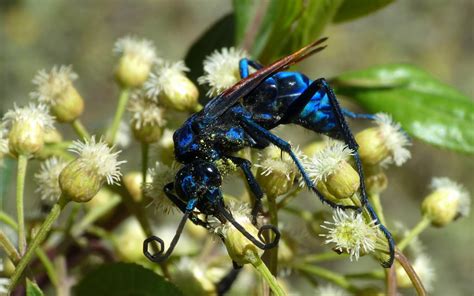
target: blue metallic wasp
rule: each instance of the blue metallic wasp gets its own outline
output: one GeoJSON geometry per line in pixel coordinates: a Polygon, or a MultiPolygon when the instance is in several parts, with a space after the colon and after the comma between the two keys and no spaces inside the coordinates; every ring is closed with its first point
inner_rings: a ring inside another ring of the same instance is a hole
{"type": "MultiPolygon", "coordinates": [[[[341,109],[332,90],[324,79],[312,81],[302,73],[281,71],[326,47],[319,45],[327,39],[323,38],[266,67],[247,59],[240,60],[241,81],[212,99],[201,111],[192,115],[174,135],[175,151],[176,160],[184,165],[178,172],[174,182],[166,185],[164,190],[167,195],[184,214],[168,250],[164,253],[164,241],[154,235],[144,241],[143,250],[146,257],[155,262],[161,262],[169,257],[177,243],[187,219],[198,225],[209,227],[208,223],[198,218],[197,213],[214,216],[222,222],[228,221],[246,237],[261,249],[268,249],[277,245],[281,234],[274,225],[264,225],[259,229],[258,239],[254,237],[235,221],[230,211],[225,207],[220,188],[221,176],[213,162],[222,159],[229,159],[241,168],[255,197],[255,202],[252,212],[254,223],[261,208],[261,200],[264,195],[251,170],[251,162],[231,155],[245,147],[263,149],[272,143],[289,155],[295,163],[308,187],[318,195],[321,200],[334,207],[348,208],[329,201],[318,191],[308,176],[300,161],[293,152],[289,143],[269,131],[282,124],[293,123],[334,138],[343,140],[352,150],[357,151],[357,145],[344,117],[372,119],[371,115],[357,114],[341,109]],[[148,250],[148,245],[156,241],[160,246],[160,252],[152,255],[148,250]],[[274,232],[274,240],[268,243],[264,241],[263,234],[266,230],[274,232]],[[252,67],[257,71],[251,74],[248,67],[252,67]]],[[[390,259],[382,265],[389,268],[393,262],[394,244],[390,233],[380,222],[373,209],[367,201],[361,163],[356,152],[354,157],[361,180],[361,201],[387,238],[390,248],[390,259]]]]}

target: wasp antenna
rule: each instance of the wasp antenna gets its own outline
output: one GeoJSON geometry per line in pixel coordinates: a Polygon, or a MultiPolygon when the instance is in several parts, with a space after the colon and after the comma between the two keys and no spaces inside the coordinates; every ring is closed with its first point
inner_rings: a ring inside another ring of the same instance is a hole
{"type": "Polygon", "coordinates": [[[169,258],[175,247],[178,241],[191,212],[192,211],[186,211],[184,215],[181,220],[175,235],[170,244],[168,250],[164,253],[164,241],[160,238],[156,236],[151,236],[146,239],[143,244],[143,253],[149,260],[153,262],[160,263],[164,261],[169,258]],[[159,247],[159,252],[152,254],[149,250],[149,245],[154,242],[158,243],[159,247]]]}
{"type": "Polygon", "coordinates": [[[279,240],[281,235],[278,229],[273,225],[264,225],[259,229],[258,236],[260,241],[254,237],[241,225],[233,218],[232,214],[225,209],[221,204],[218,208],[220,213],[238,230],[249,240],[256,246],[261,249],[264,250],[270,249],[278,245],[279,240]],[[269,243],[263,243],[264,239],[263,234],[265,230],[271,230],[274,234],[274,240],[269,243]]]}

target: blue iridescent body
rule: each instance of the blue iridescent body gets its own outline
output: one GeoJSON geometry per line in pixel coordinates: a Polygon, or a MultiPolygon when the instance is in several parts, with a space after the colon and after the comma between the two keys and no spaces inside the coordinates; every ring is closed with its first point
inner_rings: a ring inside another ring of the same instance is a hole
{"type": "MultiPolygon", "coordinates": [[[[232,156],[236,152],[246,147],[262,149],[272,143],[289,155],[297,166],[307,187],[317,194],[321,200],[334,207],[358,209],[352,206],[341,206],[325,199],[315,186],[308,176],[300,161],[293,152],[289,143],[270,132],[274,128],[283,124],[296,124],[316,132],[344,141],[352,150],[357,151],[358,147],[343,116],[372,119],[371,115],[360,115],[341,109],[332,90],[324,79],[312,81],[302,73],[280,71],[288,66],[321,49],[310,47],[321,43],[319,41],[266,67],[262,66],[255,62],[245,59],[240,62],[241,81],[214,98],[200,111],[194,114],[174,133],[175,157],[183,166],[177,174],[174,182],[165,186],[165,193],[185,214],[177,232],[181,231],[187,218],[196,224],[208,227],[207,222],[198,218],[196,210],[201,214],[214,216],[223,222],[229,221],[250,240],[263,250],[273,247],[278,243],[279,233],[273,225],[265,225],[260,228],[258,235],[259,240],[248,233],[234,219],[224,205],[221,189],[221,177],[214,163],[221,159],[229,159],[241,168],[255,197],[255,203],[252,211],[253,223],[261,209],[261,200],[264,195],[251,170],[251,163],[247,160],[232,156]],[[265,244],[262,234],[263,230],[272,230],[275,234],[275,240],[265,244]],[[250,75],[250,66],[257,71],[250,75]]],[[[360,160],[355,152],[355,160],[361,179],[361,198],[362,204],[378,224],[389,242],[391,257],[389,261],[382,264],[388,268],[393,262],[394,244],[390,233],[379,221],[377,216],[367,201],[360,160]]],[[[162,240],[156,237],[149,238],[144,245],[144,253],[150,260],[160,262],[169,256],[180,235],[176,235],[166,254],[151,255],[145,247],[150,241],[157,241],[163,246],[162,240]]]]}

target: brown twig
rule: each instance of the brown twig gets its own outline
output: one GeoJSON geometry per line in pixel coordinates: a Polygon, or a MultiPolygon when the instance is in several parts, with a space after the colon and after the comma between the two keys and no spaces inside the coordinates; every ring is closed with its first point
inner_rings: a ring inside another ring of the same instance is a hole
{"type": "Polygon", "coordinates": [[[411,281],[419,296],[426,296],[427,294],[422,282],[421,281],[419,277],[416,273],[412,266],[407,259],[400,250],[396,249],[395,252],[395,258],[401,265],[402,266],[409,277],[411,281]]]}

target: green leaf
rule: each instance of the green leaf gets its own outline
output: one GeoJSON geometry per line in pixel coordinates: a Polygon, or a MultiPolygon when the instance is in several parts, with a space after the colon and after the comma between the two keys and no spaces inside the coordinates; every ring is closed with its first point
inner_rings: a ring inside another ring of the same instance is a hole
{"type": "Polygon", "coordinates": [[[353,99],[370,112],[386,112],[391,114],[396,121],[400,122],[405,130],[413,136],[436,146],[466,153],[474,153],[474,104],[473,100],[460,93],[451,87],[444,84],[425,72],[413,66],[400,64],[395,64],[375,67],[364,70],[343,74],[336,78],[334,82],[338,94],[345,95],[353,99]]]}
{"type": "Polygon", "coordinates": [[[291,1],[283,0],[275,0],[267,2],[266,6],[261,2],[248,0],[240,1],[236,0],[234,3],[234,11],[236,15],[236,26],[237,42],[242,42],[247,34],[254,37],[252,48],[250,50],[252,57],[258,57],[261,62],[267,63],[277,58],[287,54],[306,45],[320,36],[326,24],[330,22],[343,0],[313,0],[309,1],[303,0],[295,0],[291,1]],[[251,23],[262,18],[259,14],[264,15],[260,24],[251,23]]]}
{"type": "Polygon", "coordinates": [[[36,283],[27,278],[26,285],[26,295],[29,296],[44,296],[43,292],[41,290],[36,283]]]}
{"type": "Polygon", "coordinates": [[[352,20],[364,16],[382,8],[394,2],[394,0],[344,0],[344,1],[337,12],[333,20],[334,22],[338,23],[352,20]]]}
{"type": "Polygon", "coordinates": [[[87,274],[74,288],[74,295],[85,296],[103,295],[126,296],[135,295],[133,296],[170,295],[183,295],[181,291],[175,286],[163,278],[152,271],[136,264],[126,263],[113,263],[100,266],[98,269],[87,274]]]}
{"type": "MultiPolygon", "coordinates": [[[[211,54],[215,50],[220,48],[233,46],[234,42],[234,31],[235,29],[234,14],[228,14],[217,21],[195,41],[186,54],[185,61],[186,65],[190,68],[189,77],[196,82],[198,77],[203,76],[203,61],[207,55],[211,54]]],[[[202,86],[198,86],[200,93],[203,94],[207,91],[202,86]]]]}

